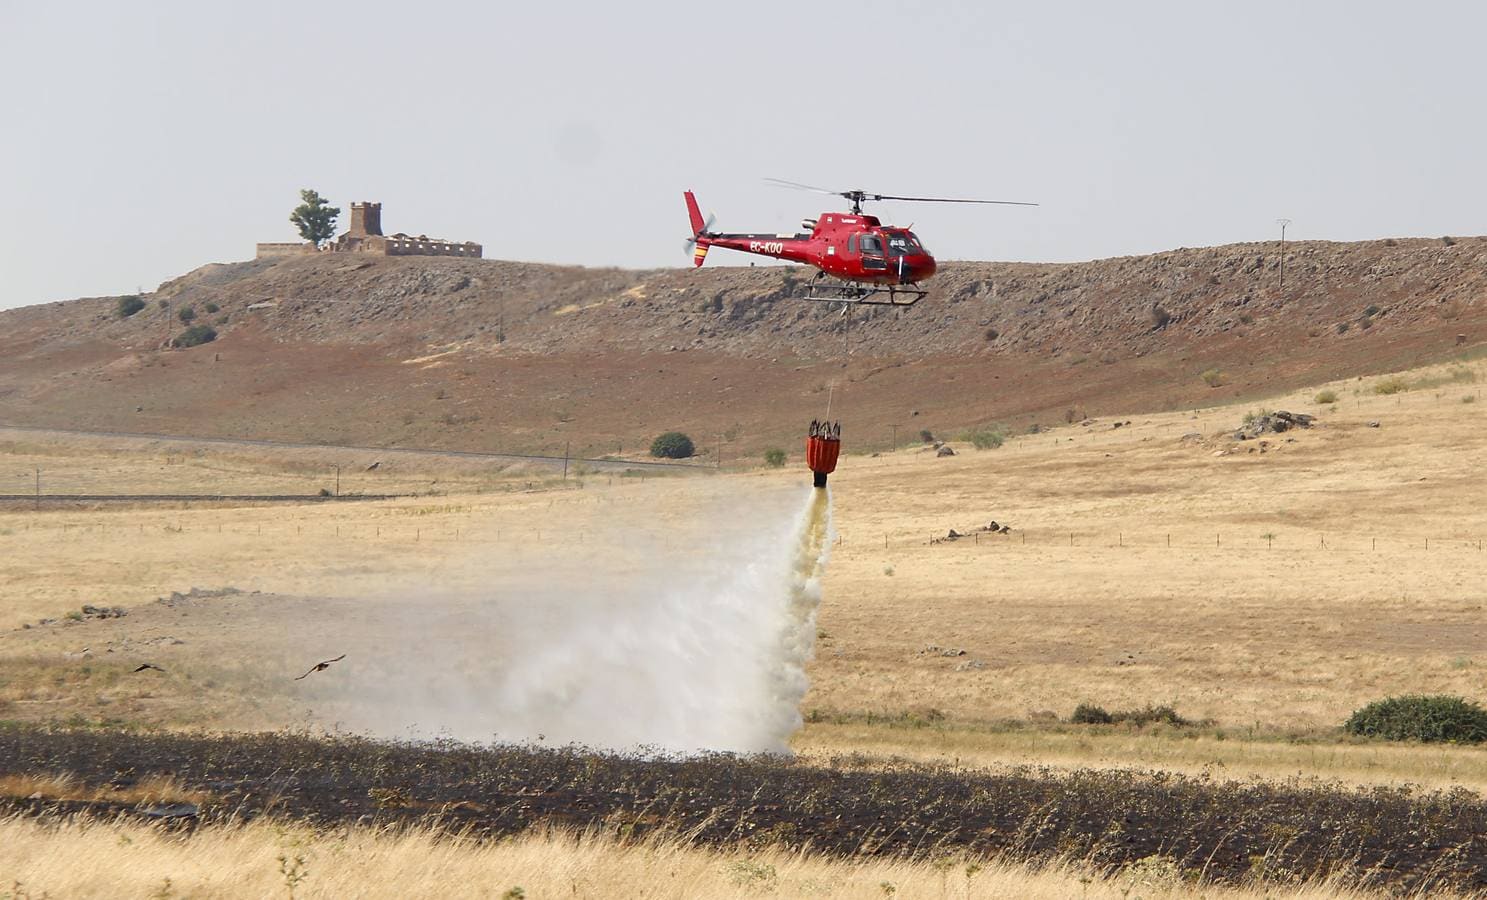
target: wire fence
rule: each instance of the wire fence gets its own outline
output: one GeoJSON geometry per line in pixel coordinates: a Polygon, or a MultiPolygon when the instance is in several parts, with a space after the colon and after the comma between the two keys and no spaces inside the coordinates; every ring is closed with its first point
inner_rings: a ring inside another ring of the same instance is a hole
{"type": "Polygon", "coordinates": [[[1067,531],[1043,529],[999,533],[983,530],[966,533],[948,532],[913,538],[902,535],[883,534],[881,546],[886,549],[904,546],[1014,548],[1027,547],[1060,547],[1078,549],[1131,549],[1295,551],[1299,550],[1381,552],[1399,550],[1432,550],[1459,549],[1483,552],[1484,538],[1472,536],[1401,536],[1393,533],[1383,536],[1345,532],[1269,532],[1260,534],[1217,531],[1174,531],[1152,530],[1126,531],[1067,531]]]}
{"type": "MultiPolygon", "coordinates": [[[[1383,536],[1345,532],[1305,532],[1249,533],[1193,530],[1077,531],[1029,529],[1003,533],[980,531],[961,534],[888,533],[838,532],[833,545],[854,550],[919,551],[938,553],[1065,550],[1075,552],[1170,551],[1188,553],[1402,553],[1487,552],[1487,539],[1467,536],[1383,536]]],[[[198,518],[164,516],[126,522],[77,522],[24,519],[0,529],[0,540],[29,533],[52,534],[59,540],[114,536],[152,537],[189,534],[272,538],[333,538],[352,542],[433,543],[452,542],[501,546],[536,544],[598,544],[629,547],[632,541],[607,529],[547,527],[494,528],[469,522],[458,524],[432,522],[410,526],[397,521],[375,522],[294,521],[277,518],[245,522],[202,521],[198,518]]],[[[693,539],[684,534],[648,533],[637,537],[636,547],[650,541],[679,546],[693,539]]]]}

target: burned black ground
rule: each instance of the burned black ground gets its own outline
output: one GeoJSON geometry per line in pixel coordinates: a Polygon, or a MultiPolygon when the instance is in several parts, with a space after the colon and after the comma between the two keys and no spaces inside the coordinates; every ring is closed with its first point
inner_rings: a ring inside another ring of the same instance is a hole
{"type": "MultiPolygon", "coordinates": [[[[327,826],[349,822],[435,823],[442,828],[495,838],[543,825],[604,829],[627,837],[668,830],[710,846],[777,843],[838,855],[938,856],[949,853],[1004,854],[1016,858],[1073,857],[1111,868],[1159,854],[1211,879],[1296,878],[1349,869],[1364,883],[1416,890],[1442,884],[1487,889],[1487,802],[1473,792],[1425,793],[1389,788],[1351,789],[1321,783],[1253,784],[1126,771],[959,770],[841,760],[831,769],[773,757],[642,758],[564,749],[384,743],[361,739],[279,734],[202,736],[9,727],[0,729],[0,775],[69,773],[90,787],[126,787],[149,776],[171,775],[185,788],[210,793],[191,825],[273,814],[327,826]]],[[[138,812],[131,804],[33,798],[6,798],[9,808],[44,816],[138,812]]]]}

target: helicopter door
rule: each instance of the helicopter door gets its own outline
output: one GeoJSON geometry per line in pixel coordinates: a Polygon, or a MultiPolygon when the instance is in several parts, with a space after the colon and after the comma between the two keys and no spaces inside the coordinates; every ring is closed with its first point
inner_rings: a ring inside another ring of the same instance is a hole
{"type": "Polygon", "coordinates": [[[864,270],[886,270],[887,266],[880,236],[873,234],[865,233],[860,236],[860,246],[864,270]]]}

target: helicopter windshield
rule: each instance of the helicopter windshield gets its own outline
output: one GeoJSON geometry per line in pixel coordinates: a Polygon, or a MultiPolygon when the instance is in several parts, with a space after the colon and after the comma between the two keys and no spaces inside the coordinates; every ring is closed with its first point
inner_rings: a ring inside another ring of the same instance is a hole
{"type": "Polygon", "coordinates": [[[908,231],[887,232],[886,236],[889,256],[894,257],[927,253],[913,233],[908,231]]]}

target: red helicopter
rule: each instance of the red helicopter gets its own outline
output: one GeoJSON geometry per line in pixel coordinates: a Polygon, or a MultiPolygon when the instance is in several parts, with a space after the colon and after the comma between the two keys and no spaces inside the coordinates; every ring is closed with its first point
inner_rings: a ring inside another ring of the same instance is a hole
{"type": "Polygon", "coordinates": [[[934,258],[910,229],[882,224],[877,217],[861,213],[862,202],[883,200],[1035,206],[1039,204],[1008,201],[893,196],[871,193],[862,190],[834,191],[768,177],[770,184],[844,197],[852,203],[851,213],[829,212],[802,221],[802,231],[790,234],[713,232],[711,219],[704,220],[692,190],[684,193],[693,233],[686,246],[693,255],[694,266],[702,266],[709,248],[714,246],[811,265],[818,269],[803,300],[882,305],[911,306],[928,293],[918,285],[937,271],[934,258]]]}

